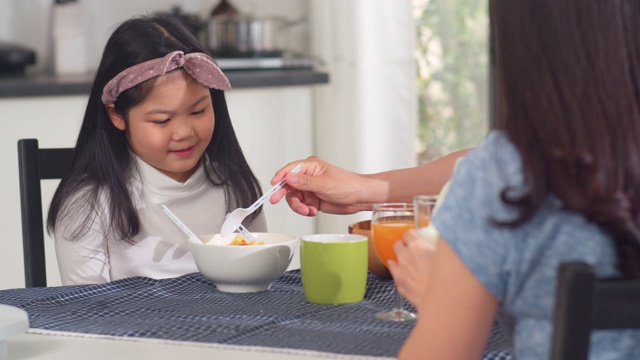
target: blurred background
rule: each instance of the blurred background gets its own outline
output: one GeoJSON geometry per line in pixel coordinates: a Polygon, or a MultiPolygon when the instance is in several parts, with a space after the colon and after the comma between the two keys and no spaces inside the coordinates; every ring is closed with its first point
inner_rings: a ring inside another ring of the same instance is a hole
{"type": "MultiPolygon", "coordinates": [[[[413,166],[459,149],[477,145],[486,134],[489,114],[488,3],[480,0],[273,0],[57,0],[0,0],[0,132],[0,159],[6,168],[0,195],[5,200],[0,208],[0,218],[6,230],[0,248],[0,288],[23,287],[16,142],[20,138],[38,138],[42,147],[73,146],[86,104],[88,88],[107,39],[119,23],[135,15],[148,15],[160,12],[174,15],[186,23],[210,49],[234,86],[227,94],[230,113],[245,154],[265,189],[274,172],[289,161],[315,155],[352,171],[370,173],[413,166]],[[258,26],[250,46],[236,38],[225,38],[213,31],[223,26],[258,26]],[[240,16],[236,22],[221,24],[229,10],[240,16]]],[[[345,216],[323,214],[313,219],[293,214],[284,203],[265,206],[270,231],[289,233],[299,236],[311,233],[346,233],[348,224],[369,217],[367,213],[345,216]]],[[[48,271],[57,272],[55,258],[48,249],[48,271]]],[[[44,197],[53,192],[57,183],[46,184],[44,197]]]]}

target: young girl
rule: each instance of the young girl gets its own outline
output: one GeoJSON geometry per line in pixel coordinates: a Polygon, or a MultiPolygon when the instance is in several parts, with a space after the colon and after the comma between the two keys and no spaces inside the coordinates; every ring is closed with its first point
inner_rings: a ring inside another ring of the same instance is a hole
{"type": "MultiPolygon", "coordinates": [[[[141,17],[126,21],[117,28],[107,42],[91,91],[81,129],[75,146],[76,155],[70,171],[61,181],[52,201],[47,220],[48,229],[54,236],[62,284],[98,283],[134,276],[165,278],[197,271],[186,237],[164,214],[161,208],[165,204],[196,234],[217,234],[227,213],[238,207],[247,207],[261,195],[259,183],[245,160],[232,126],[223,91],[231,88],[229,82],[197,39],[177,21],[170,17],[141,17]]],[[[263,213],[259,212],[246,219],[245,226],[252,231],[266,231],[266,223],[263,213]]]]}
{"type": "MultiPolygon", "coordinates": [[[[440,234],[434,258],[416,231],[408,231],[403,241],[396,242],[397,264],[389,263],[399,291],[417,307],[419,318],[398,357],[402,359],[480,359],[496,314],[504,315],[507,332],[513,337],[513,357],[519,359],[544,359],[549,358],[558,264],[576,260],[591,263],[600,277],[640,277],[640,91],[640,2],[636,0],[491,0],[492,22],[495,33],[500,111],[497,130],[491,132],[482,144],[466,155],[455,168],[448,192],[432,220],[440,234]]],[[[302,162],[304,170],[299,174],[286,174],[287,182],[292,191],[286,197],[298,213],[313,213],[314,209],[350,210],[344,198],[355,204],[397,200],[404,188],[428,190],[430,181],[424,167],[364,176],[347,172],[313,158],[302,162]],[[338,183],[355,190],[347,197],[338,183]]],[[[590,359],[640,359],[640,330],[596,331],[591,336],[590,359]]],[[[280,170],[272,181],[278,181],[295,163],[280,170]]],[[[274,202],[284,196],[281,191],[272,198],[274,202]]]]}

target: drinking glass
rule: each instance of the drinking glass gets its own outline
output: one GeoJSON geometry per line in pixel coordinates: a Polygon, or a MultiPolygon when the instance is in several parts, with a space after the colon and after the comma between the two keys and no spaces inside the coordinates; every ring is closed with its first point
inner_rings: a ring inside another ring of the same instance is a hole
{"type": "MultiPolygon", "coordinates": [[[[403,238],[405,232],[409,229],[415,228],[414,206],[413,203],[382,203],[373,205],[372,214],[372,236],[376,254],[384,265],[388,267],[388,260],[398,261],[394,249],[394,244],[403,238]]],[[[404,309],[404,300],[396,288],[395,293],[395,307],[391,310],[376,314],[377,318],[385,320],[398,321],[406,321],[416,319],[416,315],[404,309]]]]}
{"type": "Polygon", "coordinates": [[[435,206],[438,196],[436,195],[417,195],[413,197],[413,201],[415,217],[415,223],[416,229],[426,228],[429,225],[433,210],[435,206]]]}

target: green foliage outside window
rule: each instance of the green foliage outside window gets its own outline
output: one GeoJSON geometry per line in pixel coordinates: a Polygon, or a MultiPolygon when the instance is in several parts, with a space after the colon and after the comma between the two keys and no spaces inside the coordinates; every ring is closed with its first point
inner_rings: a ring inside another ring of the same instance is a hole
{"type": "Polygon", "coordinates": [[[489,58],[488,44],[489,34],[488,4],[486,0],[413,0],[414,14],[417,21],[416,53],[418,74],[419,136],[418,156],[420,164],[456,150],[478,145],[486,134],[489,114],[489,84],[488,80],[489,58]]]}

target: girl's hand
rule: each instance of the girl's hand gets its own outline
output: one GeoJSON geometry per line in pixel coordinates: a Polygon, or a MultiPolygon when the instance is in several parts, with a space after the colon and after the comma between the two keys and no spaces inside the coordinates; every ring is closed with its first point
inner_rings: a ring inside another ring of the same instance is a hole
{"type": "Polygon", "coordinates": [[[306,159],[293,162],[288,164],[277,172],[271,180],[271,184],[275,184],[286,177],[286,185],[270,198],[272,205],[278,202],[286,195],[287,202],[293,211],[304,216],[314,216],[320,211],[335,214],[352,214],[362,210],[371,210],[371,204],[359,203],[359,192],[366,189],[369,185],[366,176],[354,173],[335,166],[316,157],[312,156],[306,159]],[[304,168],[298,173],[289,173],[298,163],[304,168]]]}
{"type": "Polygon", "coordinates": [[[406,232],[403,240],[396,242],[394,249],[397,255],[398,263],[390,260],[388,266],[396,285],[397,290],[416,308],[423,297],[428,287],[428,283],[432,266],[433,258],[435,254],[435,246],[431,241],[420,236],[415,229],[406,232]]]}

